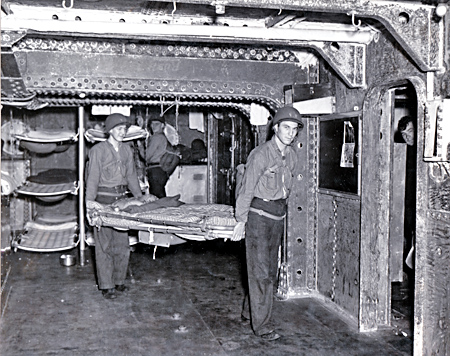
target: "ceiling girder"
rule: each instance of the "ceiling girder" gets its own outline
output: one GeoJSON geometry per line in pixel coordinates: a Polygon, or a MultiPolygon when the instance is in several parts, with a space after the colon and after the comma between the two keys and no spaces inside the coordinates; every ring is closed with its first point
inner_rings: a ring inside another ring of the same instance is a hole
{"type": "MultiPolygon", "coordinates": [[[[182,63],[182,58],[208,58],[214,68],[218,68],[215,61],[254,61],[258,63],[284,63],[295,66],[300,64],[302,53],[299,48],[314,48],[323,56],[350,87],[365,87],[365,45],[333,42],[315,42],[299,41],[297,51],[282,46],[273,48],[235,45],[212,47],[200,46],[185,46],[181,43],[162,45],[140,43],[97,41],[93,40],[45,39],[25,36],[21,41],[16,41],[14,45],[15,52],[9,52],[22,76],[18,78],[26,85],[19,86],[4,85],[2,92],[3,100],[29,96],[31,91],[39,97],[56,95],[63,98],[84,96],[88,98],[100,97],[104,94],[110,97],[126,97],[146,100],[163,95],[175,97],[192,94],[202,99],[213,98],[233,98],[238,101],[245,100],[263,100],[271,109],[281,105],[282,93],[278,87],[272,87],[267,83],[223,81],[196,81],[180,77],[176,80],[139,77],[142,73],[133,72],[136,78],[130,73],[124,77],[111,76],[75,75],[77,71],[67,59],[67,55],[74,55],[74,63],[87,61],[92,63],[92,56],[130,55],[134,58],[149,56],[155,56],[159,63],[165,57],[164,63],[182,63]],[[38,62],[30,67],[28,56],[35,51],[40,54],[38,62]],[[48,64],[41,66],[42,61],[48,64]],[[66,57],[59,57],[65,53],[66,57]]],[[[2,36],[19,37],[5,30],[2,36]]],[[[3,80],[9,81],[10,77],[3,80]]]]}
{"type": "MultiPolygon", "coordinates": [[[[438,71],[443,69],[443,58],[444,28],[443,21],[436,20],[435,13],[435,6],[406,2],[366,0],[239,0],[214,1],[196,0],[182,0],[181,3],[200,4],[222,4],[228,7],[258,8],[275,9],[281,11],[286,10],[349,14],[349,23],[352,23],[352,15],[355,22],[365,18],[375,19],[382,23],[385,27],[409,55],[420,69],[424,71],[438,71]]],[[[172,2],[172,0],[157,0],[159,1],[172,2]]]]}
{"type": "MultiPolygon", "coordinates": [[[[364,18],[370,18],[375,19],[382,23],[422,71],[432,71],[443,70],[443,34],[444,30],[442,21],[436,21],[434,14],[435,7],[413,3],[361,0],[348,1],[338,0],[309,0],[303,1],[281,0],[228,0],[222,4],[228,7],[278,9],[281,15],[283,10],[287,10],[345,14],[349,15],[349,22],[357,26],[360,20],[364,18]]],[[[261,38],[254,42],[260,44],[266,43],[283,45],[295,51],[296,47],[307,47],[316,49],[349,87],[364,87],[366,83],[366,43],[353,43],[348,39],[341,41],[332,40],[328,41],[291,38],[283,42],[280,38],[272,41],[261,38]]],[[[18,98],[27,97],[30,93],[25,86],[22,77],[4,75],[2,79],[2,96],[7,95],[18,98]]],[[[23,29],[13,31],[2,30],[2,52],[11,55],[11,47],[31,32],[23,29]]],[[[182,0],[183,3],[191,4],[214,5],[205,0],[182,0]]],[[[246,38],[238,38],[230,41],[234,43],[245,43],[246,38]]],[[[218,38],[199,38],[200,42],[216,41],[218,38]]],[[[189,40],[182,38],[178,37],[177,40],[189,40]]],[[[214,4],[221,3],[215,0],[214,4]]],[[[104,39],[109,35],[104,34],[104,39]]]]}
{"type": "MultiPolygon", "coordinates": [[[[415,2],[368,0],[280,0],[230,0],[224,1],[216,0],[212,1],[198,0],[182,0],[175,3],[204,5],[211,6],[219,4],[229,7],[241,8],[244,14],[246,9],[277,9],[282,16],[282,10],[337,14],[343,14],[348,15],[349,25],[356,25],[365,18],[378,20],[391,34],[408,54],[422,71],[439,71],[443,70],[444,44],[444,28],[443,21],[439,21],[435,15],[435,6],[425,5],[415,2]]],[[[62,29],[68,25],[67,21],[50,22],[46,25],[42,22],[44,26],[61,26],[62,29]]],[[[8,15],[2,21],[2,28],[8,28],[8,15]]],[[[168,36],[176,25],[167,25],[168,36]]],[[[217,31],[213,25],[206,31],[198,29],[203,32],[217,31]]],[[[80,27],[78,22],[77,28],[83,28],[90,25],[88,21],[80,27]]],[[[299,37],[300,39],[325,41],[328,39],[308,39],[299,37]]],[[[13,16],[15,22],[20,23],[21,19],[13,16]]],[[[174,2],[171,0],[158,0],[158,2],[174,2]]],[[[261,30],[270,30],[270,28],[261,28],[261,30]]],[[[106,21],[103,26],[109,26],[106,21]]],[[[69,31],[76,33],[73,29],[69,31]]],[[[228,28],[232,32],[232,27],[228,28]]],[[[72,11],[81,11],[73,9],[72,11]]],[[[359,29],[363,29],[362,25],[359,29]]]]}

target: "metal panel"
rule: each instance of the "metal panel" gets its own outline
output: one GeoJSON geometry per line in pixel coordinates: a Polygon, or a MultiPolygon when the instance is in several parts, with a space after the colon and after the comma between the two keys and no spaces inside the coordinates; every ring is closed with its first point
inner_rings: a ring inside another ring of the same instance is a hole
{"type": "Polygon", "coordinates": [[[392,199],[390,207],[391,212],[390,216],[389,237],[390,263],[389,261],[391,281],[403,281],[403,262],[404,236],[404,222],[405,200],[406,157],[406,144],[394,144],[393,161],[392,160],[393,167],[391,176],[392,178],[392,199]]]}
{"type": "Polygon", "coordinates": [[[424,346],[423,355],[450,355],[450,334],[448,329],[450,324],[450,291],[449,284],[450,268],[449,264],[450,256],[450,213],[438,211],[430,211],[429,217],[428,240],[428,247],[426,256],[425,265],[421,267],[426,269],[429,277],[426,281],[425,289],[432,292],[429,296],[428,302],[424,306],[426,311],[423,322],[426,325],[434,326],[424,330],[424,346]]]}
{"type": "Polygon", "coordinates": [[[316,146],[315,140],[309,141],[312,135],[316,135],[317,124],[315,119],[310,118],[305,124],[304,128],[299,134],[296,143],[294,144],[297,154],[298,160],[298,164],[294,182],[289,199],[288,208],[289,210],[287,224],[287,258],[289,295],[294,296],[316,289],[316,280],[315,276],[316,270],[315,252],[316,236],[314,229],[314,225],[316,200],[316,163],[317,157],[315,153],[316,146]],[[308,141],[311,143],[312,147],[308,147],[308,141]]]}
{"type": "Polygon", "coordinates": [[[370,119],[374,117],[378,118],[382,108],[384,94],[375,89],[367,93],[362,129],[363,138],[361,155],[362,163],[361,204],[361,251],[365,251],[361,255],[360,299],[359,326],[360,330],[365,331],[376,330],[378,317],[378,302],[380,293],[386,293],[386,289],[382,287],[381,270],[379,260],[382,252],[383,242],[387,247],[388,241],[381,241],[378,235],[378,230],[380,215],[379,207],[381,182],[380,171],[380,146],[385,143],[380,141],[380,121],[370,119]]]}
{"type": "Polygon", "coordinates": [[[319,293],[329,298],[346,311],[356,320],[359,313],[359,294],[360,232],[360,198],[355,196],[319,194],[318,213],[317,276],[317,288],[319,293]]]}

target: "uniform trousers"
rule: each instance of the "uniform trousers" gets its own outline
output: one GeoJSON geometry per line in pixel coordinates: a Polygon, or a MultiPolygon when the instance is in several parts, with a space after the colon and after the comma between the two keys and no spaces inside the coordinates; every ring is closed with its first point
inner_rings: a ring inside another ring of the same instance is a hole
{"type": "MultiPolygon", "coordinates": [[[[110,227],[103,226],[99,228],[93,227],[98,230],[94,235],[95,245],[96,269],[99,289],[111,289],[118,285],[123,285],[125,281],[127,273],[130,254],[128,232],[124,231],[120,231],[110,227]]],[[[100,192],[96,199],[99,203],[106,204],[110,204],[117,200],[117,197],[109,196],[103,196],[100,192]]]]}
{"type": "Polygon", "coordinates": [[[169,178],[166,172],[159,166],[153,167],[147,167],[147,176],[149,184],[150,185],[149,190],[150,194],[154,195],[159,198],[167,197],[166,196],[165,186],[169,178]]]}
{"type": "Polygon", "coordinates": [[[125,281],[127,273],[130,253],[129,240],[127,232],[119,231],[113,228],[103,226],[98,229],[98,232],[95,237],[95,252],[98,283],[100,289],[111,289],[118,285],[123,285],[125,281]]]}
{"type": "Polygon", "coordinates": [[[284,230],[284,221],[271,219],[251,211],[248,214],[248,220],[246,224],[245,238],[248,288],[244,302],[242,313],[243,317],[251,320],[251,325],[254,332],[258,337],[272,331],[271,317],[274,294],[277,282],[278,252],[284,230]]]}

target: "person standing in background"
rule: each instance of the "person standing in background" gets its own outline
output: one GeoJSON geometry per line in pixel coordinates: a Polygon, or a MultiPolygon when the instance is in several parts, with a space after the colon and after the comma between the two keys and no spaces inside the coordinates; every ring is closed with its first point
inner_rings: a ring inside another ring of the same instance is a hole
{"type": "Polygon", "coordinates": [[[406,253],[405,263],[409,268],[414,269],[414,253],[415,237],[416,203],[416,155],[417,149],[415,135],[415,128],[413,118],[410,116],[404,116],[399,121],[397,125],[398,130],[407,146],[406,170],[405,185],[405,224],[404,228],[405,244],[405,255],[406,253]]]}
{"type": "Polygon", "coordinates": [[[161,159],[166,152],[169,145],[168,141],[164,133],[165,121],[164,117],[158,116],[150,119],[151,136],[148,139],[147,146],[146,148],[139,142],[139,150],[141,157],[146,161],[147,178],[150,186],[149,193],[159,198],[166,197],[165,186],[169,178],[168,173],[161,168],[161,159]]]}
{"type": "MultiPolygon", "coordinates": [[[[88,211],[99,208],[98,204],[111,204],[120,199],[125,197],[129,188],[135,198],[144,201],[137,175],[132,151],[130,147],[122,142],[129,126],[128,118],[120,114],[115,113],[108,116],[105,123],[105,133],[109,134],[107,140],[94,145],[89,152],[89,159],[86,171],[87,175],[86,184],[86,207],[88,211]]],[[[95,245],[96,268],[99,288],[106,299],[116,299],[116,291],[123,292],[128,290],[124,283],[126,278],[130,253],[128,233],[123,231],[119,231],[111,227],[102,226],[101,228],[93,227],[98,230],[94,233],[95,245]]]]}
{"type": "Polygon", "coordinates": [[[241,316],[243,320],[250,320],[253,332],[264,340],[272,341],[277,339],[281,336],[275,332],[271,324],[271,316],[274,291],[277,279],[277,256],[284,230],[284,222],[287,209],[286,200],[290,193],[297,162],[297,157],[294,149],[290,146],[297,134],[303,127],[301,115],[295,108],[287,106],[278,110],[273,120],[273,129],[275,133],[271,140],[253,149],[248,158],[240,186],[237,191],[235,215],[237,223],[233,232],[232,241],[238,241],[245,238],[248,287],[241,316]]]}

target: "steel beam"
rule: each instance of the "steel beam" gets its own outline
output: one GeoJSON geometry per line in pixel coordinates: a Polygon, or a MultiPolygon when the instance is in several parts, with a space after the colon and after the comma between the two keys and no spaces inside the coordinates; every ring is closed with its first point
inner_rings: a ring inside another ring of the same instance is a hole
{"type": "MultiPolygon", "coordinates": [[[[349,14],[349,23],[352,23],[352,16],[355,23],[366,18],[374,19],[382,23],[385,27],[414,61],[422,71],[435,71],[442,70],[443,64],[443,42],[444,30],[443,21],[436,20],[435,13],[435,6],[432,6],[409,2],[373,0],[245,0],[210,1],[200,0],[182,0],[177,3],[204,4],[209,5],[222,3],[228,7],[257,8],[274,9],[281,11],[288,10],[345,14],[349,14]]],[[[167,2],[173,2],[170,0],[161,0],[167,2]]]]}
{"type": "Polygon", "coordinates": [[[90,98],[134,98],[138,100],[156,98],[162,96],[176,98],[183,100],[218,100],[229,99],[239,102],[260,102],[272,109],[279,107],[283,101],[282,86],[296,78],[303,81],[310,80],[311,65],[303,62],[306,57],[282,47],[223,46],[219,45],[204,46],[200,45],[136,43],[109,41],[49,39],[28,37],[14,46],[16,56],[25,60],[19,62],[19,69],[28,89],[39,96],[58,96],[64,98],[75,96],[90,98]]]}

